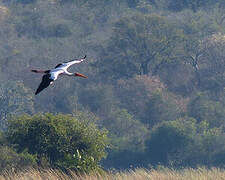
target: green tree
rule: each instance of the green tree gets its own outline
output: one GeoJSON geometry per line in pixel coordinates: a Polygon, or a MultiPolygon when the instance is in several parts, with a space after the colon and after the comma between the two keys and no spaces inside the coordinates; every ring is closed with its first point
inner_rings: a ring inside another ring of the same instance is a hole
{"type": "Polygon", "coordinates": [[[102,53],[102,57],[100,61],[98,61],[96,65],[102,69],[101,71],[106,74],[111,78],[132,77],[137,74],[141,75],[145,75],[151,72],[151,73],[156,74],[161,65],[169,61],[174,48],[178,42],[179,33],[170,22],[161,16],[152,14],[150,15],[145,15],[139,14],[131,17],[122,18],[117,22],[115,23],[112,36],[102,53]]]}
{"type": "Polygon", "coordinates": [[[142,76],[137,76],[133,78],[130,78],[126,80],[119,80],[117,86],[116,93],[120,100],[121,106],[125,108],[137,118],[141,120],[145,124],[151,127],[158,123],[168,120],[172,120],[180,115],[184,111],[185,107],[185,101],[181,98],[174,95],[168,92],[164,84],[160,80],[159,78],[153,76],[141,75],[142,76]]]}
{"type": "Polygon", "coordinates": [[[107,116],[107,114],[111,112],[114,106],[118,103],[113,91],[113,86],[111,85],[106,84],[102,84],[98,83],[100,84],[91,84],[87,86],[80,91],[79,92],[79,103],[83,105],[85,108],[89,109],[93,112],[98,114],[99,116],[104,115],[102,116],[107,116]]]}
{"type": "Polygon", "coordinates": [[[202,123],[196,124],[197,129],[196,133],[192,133],[192,140],[190,144],[186,147],[184,151],[181,152],[179,158],[183,160],[182,165],[185,166],[190,166],[194,167],[198,166],[202,166],[202,165],[210,167],[215,166],[222,166],[222,162],[224,158],[224,149],[225,145],[224,132],[222,132],[220,128],[210,128],[209,124],[205,121],[200,122],[202,123]]]}
{"type": "Polygon", "coordinates": [[[121,151],[126,150],[135,152],[142,151],[145,149],[145,143],[144,145],[147,135],[148,137],[148,131],[146,127],[139,121],[135,119],[132,115],[128,113],[126,109],[115,109],[107,118],[103,120],[103,126],[107,128],[108,131],[109,129],[109,134],[111,138],[112,144],[114,148],[115,151],[121,151]]]}
{"type": "Polygon", "coordinates": [[[191,135],[196,132],[195,123],[194,119],[189,119],[187,122],[180,120],[165,122],[163,122],[157,125],[152,129],[151,133],[150,138],[147,142],[147,144],[148,148],[146,152],[147,153],[146,155],[151,164],[155,165],[156,164],[162,164],[167,165],[176,164],[176,156],[182,148],[184,150],[191,141],[192,140],[191,135]]]}
{"type": "Polygon", "coordinates": [[[106,156],[105,148],[107,148],[108,144],[107,134],[105,130],[98,130],[94,124],[89,123],[85,123],[85,121],[79,121],[75,118],[71,116],[62,114],[54,115],[46,113],[47,114],[38,114],[31,116],[26,115],[9,119],[8,123],[9,123],[7,131],[7,138],[10,143],[16,145],[17,152],[23,152],[25,149],[29,153],[33,155],[37,155],[38,160],[39,164],[43,160],[47,161],[51,166],[65,168],[72,168],[79,171],[83,171],[87,172],[99,169],[99,161],[106,156]]]}
{"type": "Polygon", "coordinates": [[[176,12],[181,11],[188,8],[195,12],[201,8],[206,8],[210,6],[214,5],[219,2],[221,1],[219,0],[161,0],[157,2],[156,1],[156,5],[161,8],[166,8],[172,11],[176,12]]]}
{"type": "Polygon", "coordinates": [[[218,33],[219,34],[214,34],[207,38],[205,38],[204,43],[206,47],[206,49],[205,53],[203,57],[205,61],[205,67],[202,72],[202,79],[203,83],[202,88],[203,88],[212,92],[215,96],[219,97],[224,91],[225,84],[224,81],[225,80],[223,76],[224,72],[225,72],[223,66],[225,65],[225,61],[224,60],[225,54],[223,50],[225,46],[225,38],[224,34],[218,33]]]}
{"type": "Polygon", "coordinates": [[[204,59],[206,52],[208,48],[208,44],[205,40],[206,38],[216,32],[217,32],[218,28],[213,24],[208,21],[210,17],[206,12],[202,11],[195,13],[189,13],[192,11],[186,11],[182,13],[177,18],[178,23],[177,24],[177,28],[181,29],[183,33],[182,43],[176,49],[174,59],[176,60],[176,64],[182,63],[183,64],[188,68],[191,70],[188,73],[185,77],[189,76],[189,80],[194,87],[199,87],[201,84],[201,72],[204,66],[204,59]]]}
{"type": "Polygon", "coordinates": [[[209,123],[210,128],[215,127],[224,127],[225,124],[224,123],[225,114],[224,105],[222,104],[218,101],[213,101],[208,98],[207,95],[203,94],[198,94],[197,96],[192,99],[188,105],[188,115],[191,117],[195,118],[198,122],[205,121],[208,123],[209,123]]]}
{"type": "Polygon", "coordinates": [[[135,167],[143,163],[142,155],[145,150],[145,142],[149,134],[148,128],[142,123],[128,112],[126,109],[122,109],[116,108],[111,113],[107,114],[107,118],[102,118],[102,122],[103,126],[109,130],[109,136],[111,140],[112,147],[107,158],[103,162],[104,167],[111,168],[127,168],[131,165],[135,167]]]}
{"type": "Polygon", "coordinates": [[[10,0],[6,3],[16,3],[27,4],[34,3],[38,0],[10,0]]]}
{"type": "Polygon", "coordinates": [[[33,97],[31,93],[30,89],[26,88],[22,82],[16,82],[10,81],[12,82],[1,82],[0,85],[0,128],[3,129],[6,127],[6,120],[10,114],[17,115],[19,115],[25,113],[31,114],[34,113],[34,108],[33,97]]]}
{"type": "Polygon", "coordinates": [[[198,124],[195,119],[187,117],[183,117],[174,121],[164,122],[155,126],[152,130],[150,138],[147,142],[148,148],[146,152],[146,163],[152,165],[161,164],[174,167],[186,167],[209,166],[207,167],[218,165],[216,166],[221,166],[222,159],[224,159],[224,151],[225,143],[224,134],[220,128],[210,128],[209,124],[205,120],[198,124]]]}

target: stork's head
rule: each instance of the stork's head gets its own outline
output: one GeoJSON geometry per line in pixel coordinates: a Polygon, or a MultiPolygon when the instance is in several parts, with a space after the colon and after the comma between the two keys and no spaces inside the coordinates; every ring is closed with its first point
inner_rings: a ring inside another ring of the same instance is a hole
{"type": "Polygon", "coordinates": [[[88,78],[88,77],[82,74],[78,73],[74,73],[75,76],[83,77],[84,78],[88,78]]]}

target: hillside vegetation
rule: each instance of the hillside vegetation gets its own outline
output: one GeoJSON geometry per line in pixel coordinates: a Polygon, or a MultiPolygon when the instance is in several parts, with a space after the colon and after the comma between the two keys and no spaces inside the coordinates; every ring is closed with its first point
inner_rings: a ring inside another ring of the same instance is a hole
{"type": "MultiPolygon", "coordinates": [[[[224,0],[71,0],[0,0],[0,154],[0,171],[19,168],[36,167],[60,168],[62,170],[71,169],[75,171],[89,172],[93,171],[102,172],[102,169],[111,169],[148,168],[160,165],[172,168],[195,168],[201,166],[223,168],[225,163],[225,5],[224,0]],[[87,60],[70,68],[69,72],[78,72],[86,75],[89,79],[62,77],[35,97],[34,93],[41,80],[41,75],[30,72],[31,69],[50,69],[59,63],[75,58],[82,57],[87,54],[87,60]]],[[[178,175],[180,172],[169,171],[178,175]]]]}

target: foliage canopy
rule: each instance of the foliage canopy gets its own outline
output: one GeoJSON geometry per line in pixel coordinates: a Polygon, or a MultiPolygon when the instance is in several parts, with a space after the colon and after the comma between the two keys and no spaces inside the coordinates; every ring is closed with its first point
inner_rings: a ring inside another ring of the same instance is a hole
{"type": "Polygon", "coordinates": [[[38,156],[39,164],[42,164],[41,160],[46,161],[51,165],[56,167],[69,168],[73,168],[77,170],[88,172],[98,168],[98,164],[100,160],[106,156],[105,148],[107,148],[108,144],[107,135],[106,131],[102,130],[98,130],[94,124],[88,124],[83,121],[79,121],[73,117],[69,115],[61,115],[63,114],[54,115],[48,113],[44,114],[39,114],[32,116],[25,115],[18,117],[14,117],[9,119],[8,123],[7,138],[10,143],[15,145],[17,151],[20,152],[26,151],[31,154],[38,156]]]}

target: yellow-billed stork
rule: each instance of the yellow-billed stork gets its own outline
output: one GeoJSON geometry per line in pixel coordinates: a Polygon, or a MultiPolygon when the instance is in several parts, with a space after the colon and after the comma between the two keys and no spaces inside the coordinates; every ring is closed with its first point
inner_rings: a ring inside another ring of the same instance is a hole
{"type": "Polygon", "coordinates": [[[86,54],[83,58],[79,59],[74,59],[68,62],[64,62],[57,65],[54,69],[48,70],[31,70],[31,72],[40,73],[44,73],[42,80],[40,84],[35,93],[35,95],[36,95],[42,91],[42,90],[46,88],[56,80],[58,80],[57,79],[59,75],[76,76],[86,78],[88,77],[84,75],[79,73],[71,73],[66,70],[72,65],[78,63],[80,63],[85,60],[86,56],[86,54]]]}

